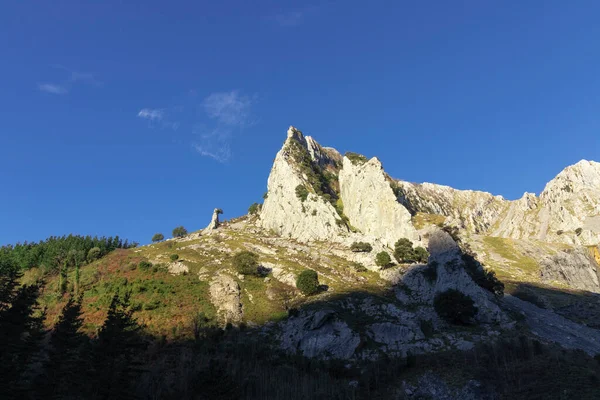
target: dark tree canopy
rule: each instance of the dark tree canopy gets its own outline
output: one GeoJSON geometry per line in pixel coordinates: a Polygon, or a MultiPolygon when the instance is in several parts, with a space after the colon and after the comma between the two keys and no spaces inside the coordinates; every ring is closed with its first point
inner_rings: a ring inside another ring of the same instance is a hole
{"type": "Polygon", "coordinates": [[[182,237],[188,234],[188,232],[183,226],[179,226],[175,228],[174,228],[172,232],[172,236],[176,238],[181,237],[182,237]]]}
{"type": "Polygon", "coordinates": [[[258,264],[259,257],[257,254],[249,251],[242,251],[234,255],[232,263],[237,272],[244,275],[258,275],[258,271],[259,263],[258,264]]]}
{"type": "Polygon", "coordinates": [[[155,234],[154,234],[151,240],[153,241],[151,242],[159,242],[164,240],[164,235],[161,233],[157,233],[155,234]]]}
{"type": "Polygon", "coordinates": [[[296,283],[297,288],[305,295],[311,296],[319,292],[319,286],[318,273],[312,269],[308,269],[303,271],[298,275],[296,283]]]}
{"type": "Polygon", "coordinates": [[[392,262],[391,258],[387,252],[384,251],[380,252],[376,255],[376,265],[384,268],[389,266],[392,262]]]}
{"type": "Polygon", "coordinates": [[[473,323],[473,319],[479,310],[475,307],[474,302],[470,297],[455,289],[448,289],[450,290],[437,294],[434,300],[434,307],[437,314],[443,319],[450,323],[460,325],[468,325],[473,323]]]}

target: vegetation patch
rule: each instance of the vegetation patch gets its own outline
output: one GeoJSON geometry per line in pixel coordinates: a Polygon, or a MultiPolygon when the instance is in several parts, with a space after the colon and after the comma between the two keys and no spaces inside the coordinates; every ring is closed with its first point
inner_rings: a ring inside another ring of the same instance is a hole
{"type": "Polygon", "coordinates": [[[296,196],[303,202],[306,201],[307,198],[309,193],[305,186],[301,184],[299,184],[295,189],[296,196]]]}
{"type": "Polygon", "coordinates": [[[394,257],[398,263],[408,263],[417,262],[426,263],[429,256],[429,253],[423,247],[419,247],[413,248],[413,244],[410,240],[405,238],[401,238],[395,243],[394,254],[393,252],[394,257]]]}
{"type": "Polygon", "coordinates": [[[437,294],[434,300],[434,308],[437,314],[443,319],[452,324],[463,325],[469,325],[473,323],[473,319],[479,310],[475,307],[474,302],[470,297],[455,289],[449,289],[447,291],[437,294]]]}
{"type": "Polygon", "coordinates": [[[377,266],[379,266],[382,268],[387,268],[391,266],[392,265],[392,261],[390,255],[385,251],[384,251],[377,253],[375,262],[377,266]]]}
{"type": "Polygon", "coordinates": [[[353,165],[361,165],[367,162],[367,158],[363,155],[358,153],[352,152],[346,152],[344,156],[348,158],[351,161],[353,165]]]}
{"type": "Polygon", "coordinates": [[[371,252],[373,248],[372,248],[371,244],[364,242],[353,242],[350,248],[352,252],[371,252]]]}
{"type": "MultiPolygon", "coordinates": [[[[443,227],[446,219],[446,217],[442,215],[418,212],[412,217],[412,222],[416,229],[421,229],[427,226],[434,225],[438,227],[443,227]]],[[[401,194],[399,193],[396,195],[398,196],[401,194]]]]}
{"type": "Polygon", "coordinates": [[[238,273],[245,275],[260,275],[258,270],[259,266],[258,259],[259,261],[259,256],[255,253],[248,251],[241,251],[234,255],[232,260],[232,264],[238,273]]]}
{"type": "Polygon", "coordinates": [[[312,269],[308,269],[301,272],[298,276],[296,282],[296,286],[304,295],[309,296],[313,295],[318,293],[319,289],[319,284],[318,273],[312,269]]]}

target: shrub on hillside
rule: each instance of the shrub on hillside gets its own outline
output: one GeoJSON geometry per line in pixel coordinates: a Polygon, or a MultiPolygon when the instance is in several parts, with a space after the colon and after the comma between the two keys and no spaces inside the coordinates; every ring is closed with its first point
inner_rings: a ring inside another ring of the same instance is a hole
{"type": "Polygon", "coordinates": [[[319,286],[318,273],[313,270],[309,269],[301,272],[298,276],[296,282],[297,287],[303,294],[308,296],[316,294],[319,290],[319,286]]]}
{"type": "Polygon", "coordinates": [[[394,257],[398,263],[406,263],[414,261],[413,245],[411,241],[405,238],[401,238],[395,243],[394,252],[394,257]]]}
{"type": "Polygon", "coordinates": [[[350,265],[351,268],[355,270],[353,271],[360,272],[366,272],[367,270],[367,268],[361,263],[356,262],[352,262],[350,265]]]}
{"type": "Polygon", "coordinates": [[[428,251],[424,248],[420,246],[419,246],[415,248],[414,248],[413,252],[415,261],[423,263],[426,263],[429,257],[429,255],[428,251]]]}
{"type": "Polygon", "coordinates": [[[88,251],[87,258],[88,262],[91,262],[97,260],[101,255],[101,249],[98,247],[93,247],[88,251]]]}
{"type": "Polygon", "coordinates": [[[232,266],[236,269],[238,273],[245,275],[259,275],[258,269],[259,265],[258,262],[259,256],[255,253],[248,251],[242,251],[236,254],[235,254],[232,260],[232,266]]]}
{"type": "Polygon", "coordinates": [[[170,260],[173,261],[177,261],[179,259],[179,255],[177,254],[171,254],[170,256],[170,260]]]}
{"type": "Polygon", "coordinates": [[[479,310],[475,306],[473,300],[468,296],[457,290],[453,289],[446,290],[448,291],[437,294],[434,300],[434,307],[437,314],[443,319],[450,323],[460,325],[467,325],[473,323],[473,319],[479,310]]]}
{"type": "Polygon", "coordinates": [[[146,260],[143,260],[138,263],[138,268],[145,271],[150,269],[153,265],[152,263],[146,260]]]}
{"type": "Polygon", "coordinates": [[[152,238],[152,242],[159,242],[163,240],[164,240],[164,235],[161,233],[155,233],[152,238]]]}
{"type": "Polygon", "coordinates": [[[367,158],[364,155],[352,152],[346,152],[345,155],[352,163],[354,165],[358,165],[367,162],[367,158]]]}
{"type": "Polygon", "coordinates": [[[400,238],[395,244],[394,251],[393,255],[398,263],[406,263],[419,262],[424,263],[428,261],[429,254],[425,248],[418,246],[420,247],[413,248],[413,244],[410,240],[405,238],[400,238]]]}
{"type": "Polygon", "coordinates": [[[179,227],[174,228],[172,232],[173,237],[175,237],[176,238],[185,236],[188,232],[187,231],[183,226],[179,226],[179,227]]]}
{"type": "Polygon", "coordinates": [[[301,184],[297,186],[295,190],[296,196],[303,202],[307,199],[308,195],[308,191],[304,185],[301,184]]]}
{"type": "Polygon", "coordinates": [[[369,243],[363,242],[353,242],[350,248],[352,252],[370,252],[372,251],[372,247],[369,243]]]}
{"type": "Polygon", "coordinates": [[[381,267],[384,268],[390,266],[392,262],[391,258],[387,252],[383,251],[376,255],[376,265],[381,267]]]}
{"type": "Polygon", "coordinates": [[[253,203],[248,209],[248,213],[249,215],[253,215],[257,214],[261,207],[261,205],[257,203],[253,203]]]}
{"type": "Polygon", "coordinates": [[[580,226],[579,228],[576,229],[575,232],[577,236],[580,236],[583,230],[580,226]]]}

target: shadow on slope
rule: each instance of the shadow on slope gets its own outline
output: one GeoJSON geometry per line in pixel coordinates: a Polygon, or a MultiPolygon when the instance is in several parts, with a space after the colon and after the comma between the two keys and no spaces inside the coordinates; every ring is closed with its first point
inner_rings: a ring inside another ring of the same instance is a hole
{"type": "MultiPolygon", "coordinates": [[[[10,358],[15,371],[25,371],[17,376],[3,377],[2,391],[4,398],[44,398],[241,399],[285,398],[290,399],[434,398],[443,394],[456,398],[493,398],[534,399],[571,398],[588,399],[597,398],[600,382],[600,358],[594,359],[581,351],[565,350],[551,344],[545,344],[517,330],[513,335],[501,338],[493,343],[482,343],[467,351],[453,351],[393,358],[385,355],[375,361],[350,362],[341,360],[316,360],[293,354],[286,354],[274,349],[272,332],[262,326],[252,328],[228,326],[222,329],[212,325],[209,319],[200,317],[187,329],[188,335],[172,340],[148,334],[135,325],[126,299],[114,299],[109,308],[108,316],[97,338],[90,339],[78,332],[81,325],[81,310],[76,301],[68,301],[57,324],[47,335],[50,340],[42,341],[33,334],[12,336],[14,357],[10,358]],[[19,351],[27,351],[27,357],[19,357],[19,351]],[[37,349],[38,356],[31,357],[32,349],[37,349]]],[[[31,318],[14,318],[18,313],[31,314],[34,307],[11,309],[0,316],[0,326],[3,332],[10,327],[12,333],[31,318]],[[9,326],[6,318],[12,315],[9,326]]],[[[332,302],[374,295],[356,292],[313,302],[302,307],[324,309],[332,307],[332,302]]],[[[30,304],[38,294],[33,292],[28,294],[30,304]]],[[[31,325],[20,327],[31,330],[31,325]]]]}

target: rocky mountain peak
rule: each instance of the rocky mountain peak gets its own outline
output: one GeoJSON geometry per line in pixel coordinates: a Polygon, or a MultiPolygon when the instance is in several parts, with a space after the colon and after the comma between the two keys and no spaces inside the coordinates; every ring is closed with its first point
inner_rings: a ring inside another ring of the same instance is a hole
{"type": "Polygon", "coordinates": [[[553,179],[547,184],[540,197],[550,196],[553,192],[562,191],[575,194],[580,190],[587,189],[596,190],[600,190],[600,163],[586,160],[582,160],[575,164],[564,169],[553,179]]]}

